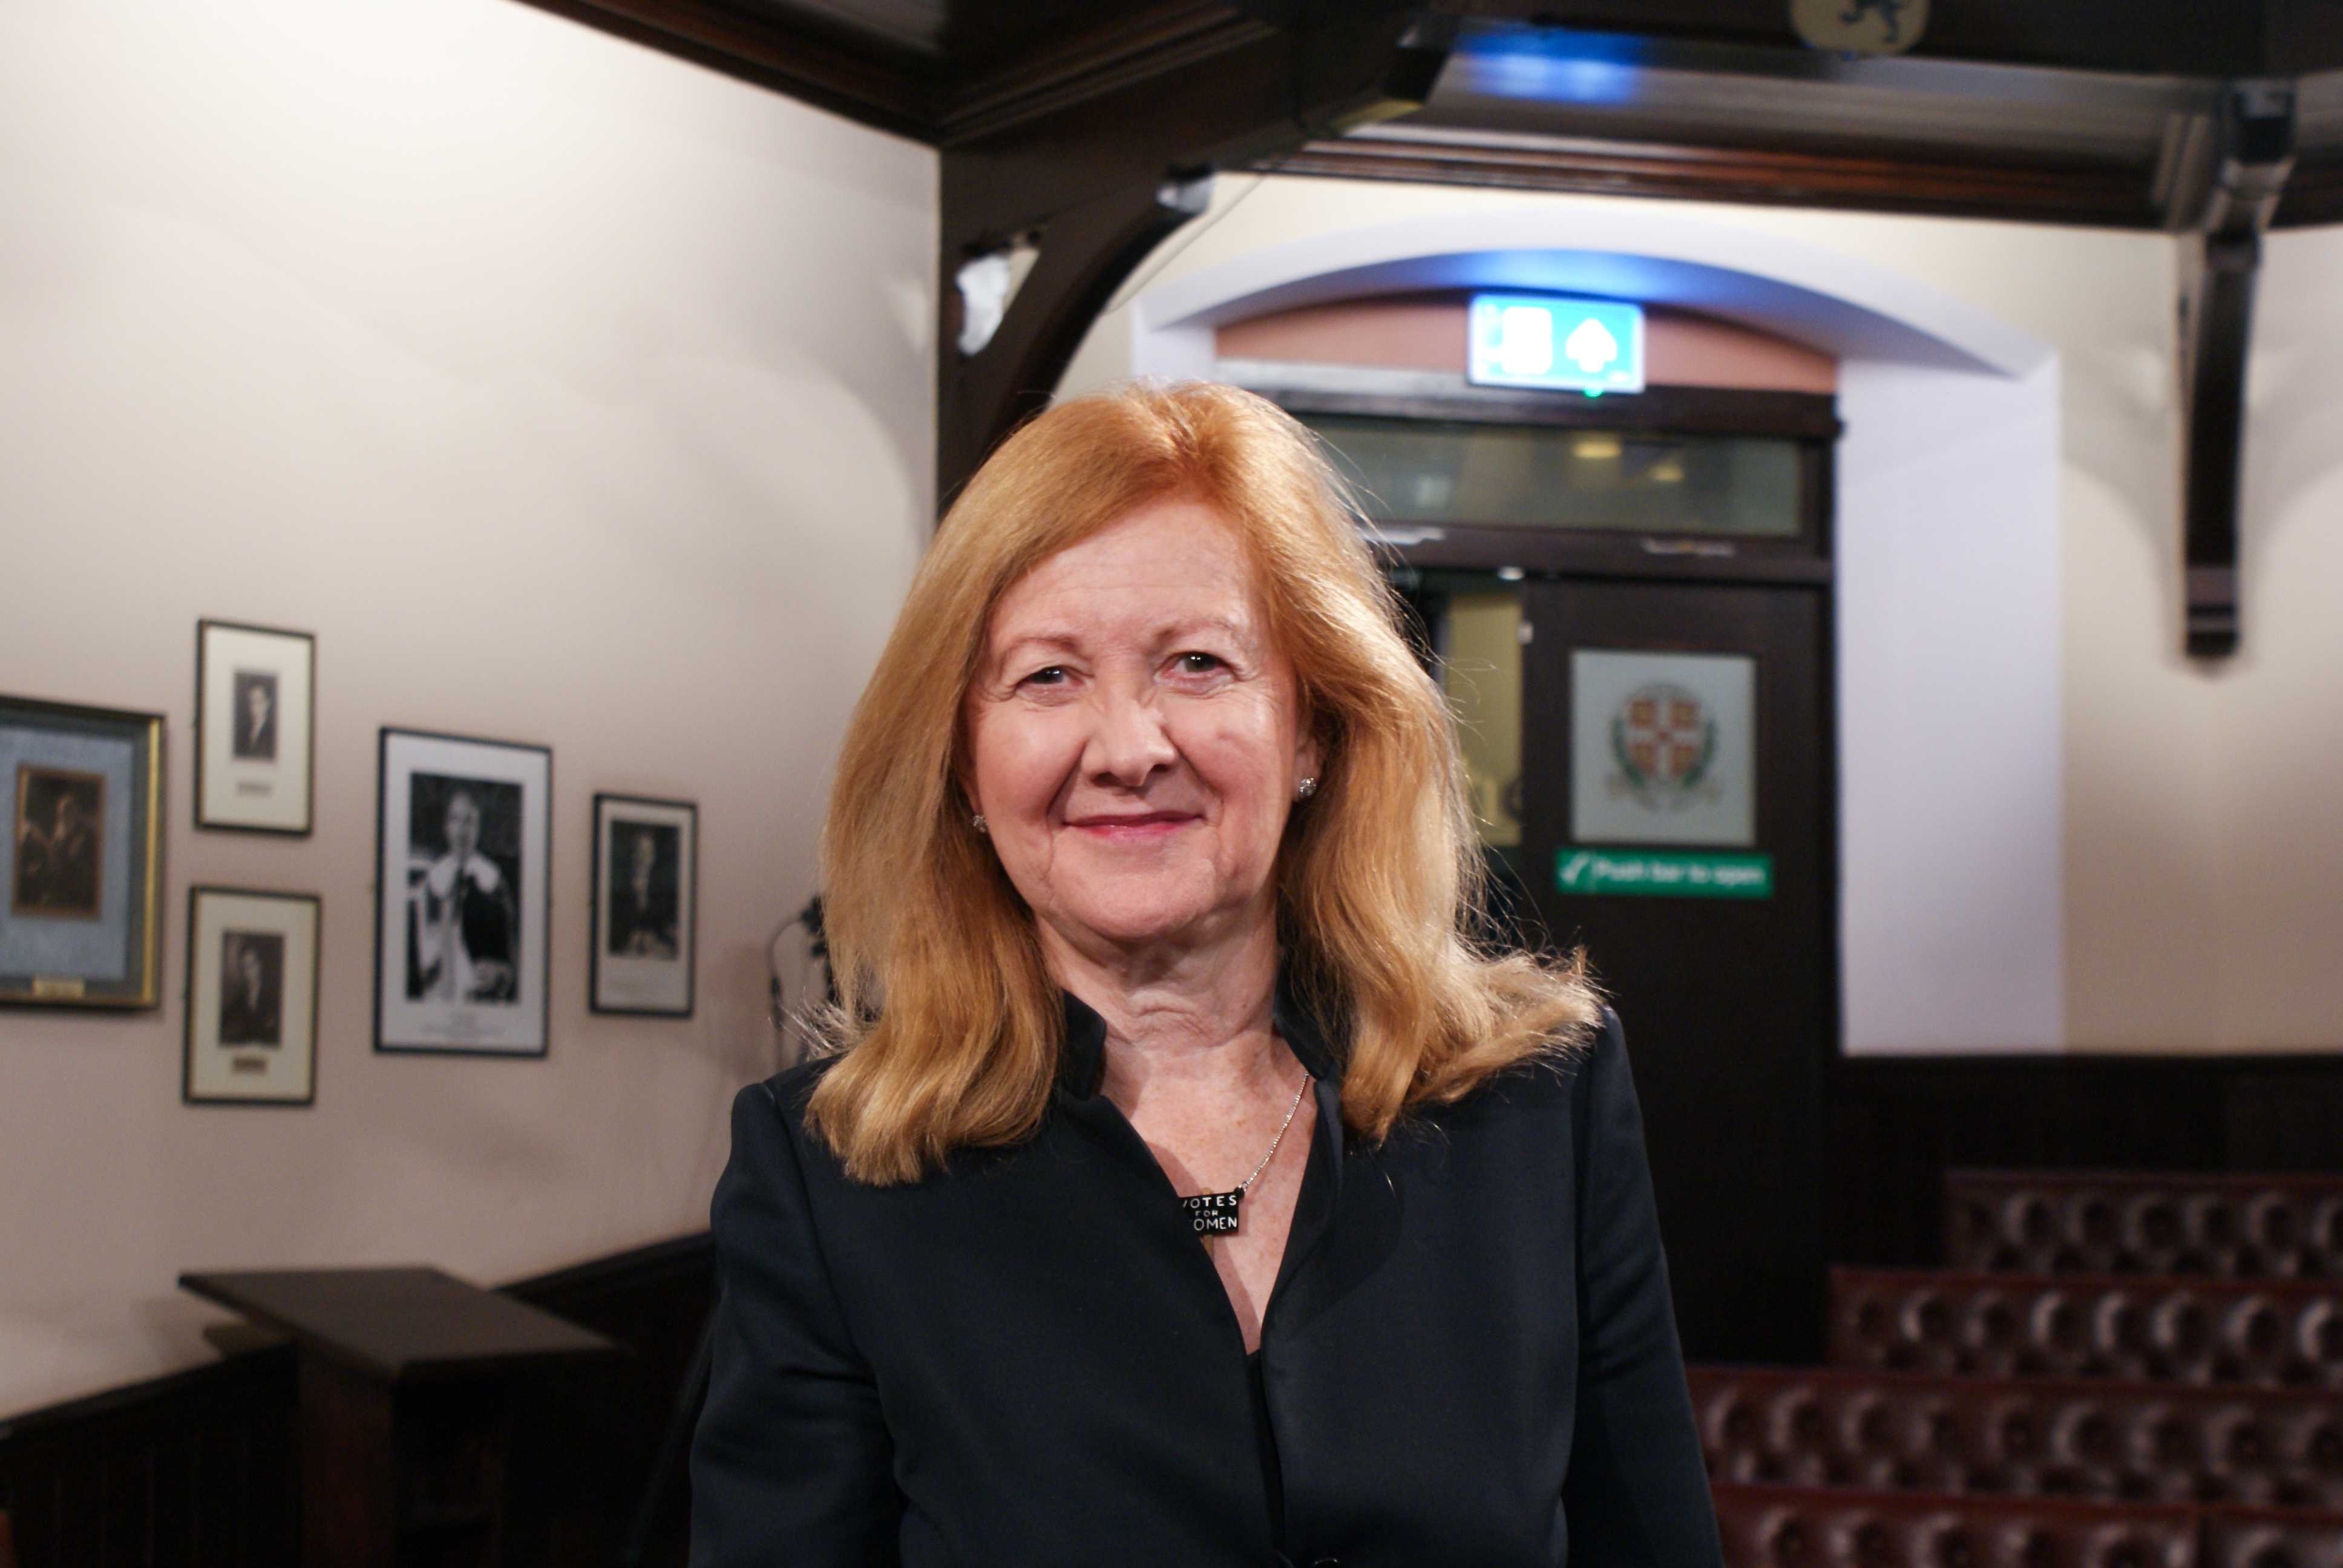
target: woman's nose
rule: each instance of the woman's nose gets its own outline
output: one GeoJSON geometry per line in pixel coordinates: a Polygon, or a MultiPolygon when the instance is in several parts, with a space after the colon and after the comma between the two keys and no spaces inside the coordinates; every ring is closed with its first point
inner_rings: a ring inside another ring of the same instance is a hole
{"type": "Polygon", "coordinates": [[[1169,737],[1161,710],[1149,696],[1129,691],[1102,690],[1095,700],[1096,720],[1083,762],[1087,774],[1128,789],[1140,789],[1156,770],[1171,767],[1178,754],[1169,737]]]}

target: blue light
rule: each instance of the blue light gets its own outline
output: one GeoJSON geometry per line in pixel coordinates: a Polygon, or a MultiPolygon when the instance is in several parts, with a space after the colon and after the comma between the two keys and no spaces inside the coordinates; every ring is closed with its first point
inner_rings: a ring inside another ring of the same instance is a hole
{"type": "Polygon", "coordinates": [[[1644,331],[1642,307],[1619,302],[1554,296],[1483,294],[1473,297],[1469,310],[1468,380],[1474,384],[1581,391],[1594,397],[1607,392],[1641,392],[1644,386],[1644,331]]]}
{"type": "Polygon", "coordinates": [[[1635,102],[1644,96],[1653,53],[1651,43],[1642,38],[1557,27],[1480,24],[1469,30],[1452,58],[1451,78],[1443,85],[1459,91],[1525,100],[1588,105],[1616,105],[1635,102]]]}

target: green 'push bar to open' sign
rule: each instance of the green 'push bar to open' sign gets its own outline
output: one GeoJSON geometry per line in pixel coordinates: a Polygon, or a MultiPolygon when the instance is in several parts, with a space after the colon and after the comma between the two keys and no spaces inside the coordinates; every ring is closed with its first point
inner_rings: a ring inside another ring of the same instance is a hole
{"type": "Polygon", "coordinates": [[[1619,851],[1565,849],[1556,853],[1555,885],[1561,892],[1580,894],[1754,899],[1773,897],[1773,860],[1770,855],[1619,851]]]}

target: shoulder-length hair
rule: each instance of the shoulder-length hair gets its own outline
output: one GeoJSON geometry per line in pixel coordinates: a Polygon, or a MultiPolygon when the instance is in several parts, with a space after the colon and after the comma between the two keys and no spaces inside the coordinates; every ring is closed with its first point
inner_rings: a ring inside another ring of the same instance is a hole
{"type": "Polygon", "coordinates": [[[826,1026],[838,1060],[810,1097],[809,1120],[857,1180],[880,1184],[913,1181],[959,1149],[1019,1142],[1039,1128],[1057,1073],[1065,1015],[1029,913],[981,834],[956,779],[966,700],[1001,596],[1032,567],[1150,502],[1177,497],[1210,506],[1242,541],[1271,633],[1289,660],[1324,759],[1316,795],[1290,819],[1277,865],[1279,920],[1287,970],[1313,1005],[1349,1023],[1342,1092],[1343,1120],[1358,1133],[1380,1141],[1411,1108],[1455,1101],[1496,1071],[1577,1044],[1599,1017],[1600,1001],[1582,965],[1480,951],[1465,930],[1483,877],[1451,713],[1401,631],[1395,600],[1362,540],[1344,491],[1310,432],[1265,399],[1223,385],[1138,385],[1057,405],[1014,433],[971,479],[940,528],[847,730],[821,844],[827,936],[841,999],[826,1026]]]}

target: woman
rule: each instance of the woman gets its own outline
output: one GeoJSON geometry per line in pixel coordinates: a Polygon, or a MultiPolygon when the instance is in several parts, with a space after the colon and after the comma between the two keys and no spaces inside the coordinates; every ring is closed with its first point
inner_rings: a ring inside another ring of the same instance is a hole
{"type": "Polygon", "coordinates": [[[1226,387],[1189,384],[1065,403],[1025,427],[976,476],[939,531],[849,730],[824,838],[830,941],[843,995],[835,1054],[742,1092],[713,1217],[724,1289],[692,1471],[696,1564],[1650,1563],[1709,1568],[1719,1557],[1620,1034],[1578,970],[1478,954],[1461,934],[1476,859],[1451,728],[1309,435],[1266,402],[1226,387]]]}

